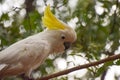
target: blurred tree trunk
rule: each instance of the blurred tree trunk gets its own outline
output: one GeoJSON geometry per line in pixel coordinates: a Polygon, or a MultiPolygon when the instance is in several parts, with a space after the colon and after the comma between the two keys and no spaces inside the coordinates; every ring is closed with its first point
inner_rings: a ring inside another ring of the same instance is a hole
{"type": "Polygon", "coordinates": [[[34,1],[35,0],[25,0],[26,12],[28,13],[33,11],[34,9],[35,11],[35,6],[33,5],[34,1]]]}

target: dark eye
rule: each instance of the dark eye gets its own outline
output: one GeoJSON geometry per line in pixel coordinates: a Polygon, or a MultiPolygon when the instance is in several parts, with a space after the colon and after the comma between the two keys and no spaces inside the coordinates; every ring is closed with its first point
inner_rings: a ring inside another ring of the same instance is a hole
{"type": "Polygon", "coordinates": [[[63,39],[65,39],[65,36],[63,35],[60,37],[63,39]]]}

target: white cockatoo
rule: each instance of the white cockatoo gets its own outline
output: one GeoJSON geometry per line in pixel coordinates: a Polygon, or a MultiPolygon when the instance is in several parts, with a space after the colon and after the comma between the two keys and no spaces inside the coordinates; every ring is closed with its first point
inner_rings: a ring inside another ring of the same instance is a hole
{"type": "Polygon", "coordinates": [[[17,75],[24,74],[29,77],[30,77],[32,71],[39,67],[45,60],[48,56],[49,54],[53,54],[62,53],[71,46],[69,45],[72,44],[76,39],[76,32],[70,27],[66,24],[61,21],[54,16],[50,10],[50,5],[49,5],[45,8],[44,15],[42,18],[43,25],[46,27],[46,31],[45,29],[44,31],[34,35],[28,37],[13,44],[4,50],[0,52],[0,78],[3,78],[7,76],[12,76],[17,75]]]}

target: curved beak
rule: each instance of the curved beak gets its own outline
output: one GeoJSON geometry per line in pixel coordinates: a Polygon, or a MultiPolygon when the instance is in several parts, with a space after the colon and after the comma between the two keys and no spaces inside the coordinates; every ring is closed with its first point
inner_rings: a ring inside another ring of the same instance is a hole
{"type": "Polygon", "coordinates": [[[69,49],[71,45],[71,43],[69,42],[64,42],[64,44],[65,50],[69,49]]]}

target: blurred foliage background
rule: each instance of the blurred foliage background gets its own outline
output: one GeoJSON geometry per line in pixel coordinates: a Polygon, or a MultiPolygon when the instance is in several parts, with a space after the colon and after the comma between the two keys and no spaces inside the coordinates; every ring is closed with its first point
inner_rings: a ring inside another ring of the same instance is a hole
{"type": "MultiPolygon", "coordinates": [[[[76,30],[78,39],[77,40],[72,46],[72,48],[66,53],[67,57],[65,58],[62,57],[58,55],[56,56],[51,55],[48,58],[45,62],[40,68],[36,70],[35,76],[39,73],[40,76],[44,76],[48,74],[53,74],[51,73],[60,71],[58,67],[57,68],[58,64],[54,63],[59,59],[61,59],[61,61],[65,62],[66,67],[62,70],[72,67],[90,62],[97,61],[108,56],[109,56],[120,53],[120,46],[119,48],[120,42],[120,0],[18,0],[0,0],[0,50],[2,50],[14,43],[29,36],[40,32],[44,30],[44,28],[41,21],[41,17],[43,16],[43,12],[46,5],[49,4],[51,5],[51,9],[55,16],[68,24],[76,30]],[[74,62],[77,61],[78,63],[74,62]],[[74,60],[69,60],[72,59],[74,60]]],[[[119,68],[120,60],[116,60],[114,61],[108,62],[98,66],[91,67],[85,70],[86,73],[82,74],[82,71],[81,73],[77,73],[76,77],[76,73],[66,75],[56,78],[52,79],[55,80],[109,80],[106,77],[109,72],[108,70],[114,65],[118,66],[119,68]]],[[[120,71],[117,75],[112,75],[114,80],[119,80],[120,75],[120,71]]],[[[7,78],[7,80],[16,80],[21,78],[19,77],[10,78],[7,78]]],[[[65,66],[63,65],[61,64],[61,66],[65,66]]]]}

